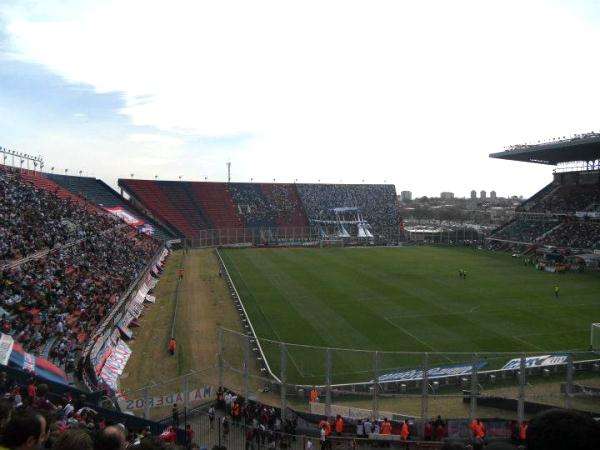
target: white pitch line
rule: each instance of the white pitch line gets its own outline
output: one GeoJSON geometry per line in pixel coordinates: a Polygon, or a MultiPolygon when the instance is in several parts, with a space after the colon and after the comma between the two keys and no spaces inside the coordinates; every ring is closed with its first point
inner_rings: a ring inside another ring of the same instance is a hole
{"type": "MultiPolygon", "coordinates": [[[[422,340],[412,333],[407,330],[403,327],[399,325],[396,324],[389,319],[388,318],[384,318],[384,320],[391,324],[393,326],[422,344],[427,347],[431,349],[433,352],[440,353],[439,351],[426,342],[422,340]]],[[[455,361],[443,354],[442,355],[443,357],[451,363],[454,363],[455,361]]]]}
{"type": "Polygon", "coordinates": [[[526,345],[531,346],[541,351],[543,351],[544,350],[540,347],[525,340],[518,337],[519,336],[513,335],[512,338],[526,345]]]}

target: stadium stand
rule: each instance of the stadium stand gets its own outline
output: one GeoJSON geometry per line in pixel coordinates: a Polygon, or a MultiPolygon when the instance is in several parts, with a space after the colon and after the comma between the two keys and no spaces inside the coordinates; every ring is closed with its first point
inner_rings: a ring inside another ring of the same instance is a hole
{"type": "Polygon", "coordinates": [[[44,176],[72,193],[109,211],[117,215],[130,225],[143,231],[151,234],[159,239],[168,239],[172,237],[170,233],[160,225],[143,214],[105,183],[98,179],[90,177],[71,176],[54,174],[44,174],[44,176]]]}
{"type": "Polygon", "coordinates": [[[547,245],[577,249],[596,249],[600,239],[600,223],[596,222],[575,221],[562,224],[542,239],[542,242],[547,245]]]}
{"type": "Polygon", "coordinates": [[[554,174],[554,180],[521,205],[517,210],[517,217],[493,232],[490,238],[496,239],[532,243],[568,249],[574,249],[587,251],[595,249],[600,238],[598,231],[600,223],[595,221],[600,218],[600,174],[596,171],[575,171],[571,172],[558,172],[554,174]]]}
{"type": "Polygon", "coordinates": [[[244,224],[227,188],[227,183],[211,182],[205,183],[190,183],[190,187],[196,201],[202,208],[205,212],[213,228],[218,229],[232,229],[244,227],[244,224]]]}
{"type": "Polygon", "coordinates": [[[335,185],[313,184],[185,182],[120,179],[119,184],[141,207],[179,231],[180,235],[189,238],[197,237],[199,231],[214,229],[218,230],[242,228],[298,228],[310,226],[309,219],[319,218],[324,211],[345,206],[358,207],[363,217],[376,229],[398,227],[400,222],[395,189],[394,185],[335,185]]]}
{"type": "Polygon", "coordinates": [[[399,223],[399,213],[395,187],[391,185],[355,185],[349,184],[345,185],[329,184],[296,184],[298,192],[309,220],[321,217],[333,208],[348,207],[359,207],[363,215],[373,228],[380,228],[397,227],[399,223]]]}
{"type": "Polygon", "coordinates": [[[494,236],[495,238],[513,241],[533,243],[541,236],[556,227],[561,223],[557,220],[531,220],[523,218],[518,218],[495,232],[494,236]]]}
{"type": "Polygon", "coordinates": [[[274,210],[270,206],[259,184],[243,183],[229,183],[228,189],[235,204],[239,212],[244,219],[246,226],[250,228],[259,228],[261,227],[268,228],[276,226],[276,218],[274,210]]]}
{"type": "Polygon", "coordinates": [[[60,188],[54,183],[42,177],[34,177],[27,172],[19,173],[4,168],[0,169],[0,189],[2,193],[0,200],[0,216],[2,224],[0,231],[0,260],[9,261],[24,258],[40,250],[51,249],[59,245],[63,245],[75,239],[85,238],[94,232],[101,232],[115,226],[115,222],[103,217],[90,214],[90,210],[81,199],[60,188]]]}
{"type": "Polygon", "coordinates": [[[40,182],[33,185],[27,181],[31,174],[11,171],[3,168],[0,173],[2,232],[2,254],[4,259],[13,260],[10,264],[3,265],[0,280],[0,304],[4,310],[0,324],[4,333],[9,334],[28,351],[48,354],[68,369],[73,370],[73,357],[82,347],[92,330],[108,313],[119,297],[144,269],[161,243],[119,222],[116,218],[84,203],[81,199],[75,203],[71,194],[64,190],[63,198],[57,197],[54,183],[38,175],[40,182]],[[36,187],[40,185],[51,187],[52,192],[36,187]]]}
{"type": "Polygon", "coordinates": [[[531,212],[569,214],[573,214],[578,211],[584,211],[592,204],[600,201],[600,189],[598,185],[562,185],[540,197],[529,206],[528,211],[531,212]]]}
{"type": "Polygon", "coordinates": [[[161,189],[161,185],[151,180],[142,180],[120,179],[118,184],[129,193],[133,201],[159,220],[170,225],[171,227],[179,232],[180,236],[194,236],[197,231],[182,211],[172,202],[170,197],[161,189]]]}
{"type": "Polygon", "coordinates": [[[297,191],[294,185],[288,184],[261,184],[262,190],[274,217],[277,227],[305,227],[308,223],[304,210],[297,191]]]}
{"type": "Polygon", "coordinates": [[[553,181],[547,185],[524,202],[519,206],[518,211],[529,211],[533,206],[537,204],[538,201],[546,196],[556,189],[557,189],[561,186],[553,181]]]}

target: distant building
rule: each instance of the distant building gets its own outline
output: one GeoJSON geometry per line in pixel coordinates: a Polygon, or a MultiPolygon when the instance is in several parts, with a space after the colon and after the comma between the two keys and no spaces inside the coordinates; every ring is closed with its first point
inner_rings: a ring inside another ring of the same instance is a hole
{"type": "Polygon", "coordinates": [[[450,200],[454,198],[454,193],[450,192],[443,192],[440,194],[440,198],[444,200],[450,200]]]}
{"type": "Polygon", "coordinates": [[[401,195],[400,197],[402,202],[408,202],[412,200],[412,192],[410,191],[401,191],[401,195]]]}
{"type": "Polygon", "coordinates": [[[490,193],[490,199],[492,200],[496,200],[497,198],[497,196],[496,191],[492,190],[490,193]]]}
{"type": "Polygon", "coordinates": [[[471,199],[475,199],[477,198],[477,194],[475,190],[472,190],[470,196],[471,199]]]}
{"type": "Polygon", "coordinates": [[[485,190],[481,190],[480,193],[480,198],[481,200],[485,200],[487,198],[487,194],[485,190]]]}

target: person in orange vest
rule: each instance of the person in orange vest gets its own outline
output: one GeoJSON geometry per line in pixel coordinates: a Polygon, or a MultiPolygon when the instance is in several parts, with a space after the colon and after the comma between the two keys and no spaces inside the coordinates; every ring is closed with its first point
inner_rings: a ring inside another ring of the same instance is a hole
{"type": "Polygon", "coordinates": [[[473,449],[483,448],[485,435],[485,426],[480,419],[476,419],[471,422],[470,427],[473,434],[473,449]]]}
{"type": "Polygon", "coordinates": [[[182,268],[180,268],[178,272],[179,276],[179,280],[182,280],[184,276],[184,269],[182,268]]]}
{"type": "Polygon", "coordinates": [[[401,439],[405,441],[408,440],[408,439],[410,432],[408,424],[406,420],[404,420],[401,425],[401,429],[400,433],[401,439]]]}
{"type": "Polygon", "coordinates": [[[325,426],[326,434],[327,437],[330,436],[331,432],[331,426],[330,422],[326,419],[322,419],[319,423],[319,428],[321,428],[324,426],[325,426]]]}
{"type": "Polygon", "coordinates": [[[337,415],[337,417],[334,425],[335,431],[337,436],[341,436],[342,432],[343,432],[344,422],[342,417],[340,416],[342,415],[337,415]]]}
{"type": "Polygon", "coordinates": [[[309,402],[312,403],[317,402],[318,400],[318,392],[316,388],[316,387],[313,386],[312,390],[310,391],[309,402]]]}
{"type": "Polygon", "coordinates": [[[519,427],[519,428],[518,436],[519,444],[524,445],[526,444],[527,430],[528,426],[527,422],[523,422],[519,427]]]}
{"type": "Polygon", "coordinates": [[[380,428],[380,434],[389,435],[391,434],[392,426],[390,422],[389,422],[387,418],[384,418],[384,422],[382,424],[380,428]]]}
{"type": "Polygon", "coordinates": [[[168,345],[168,350],[171,355],[173,355],[175,354],[176,346],[177,346],[176,341],[174,338],[171,338],[168,345]]]}
{"type": "Polygon", "coordinates": [[[331,442],[329,438],[331,431],[331,425],[328,419],[323,419],[319,421],[319,426],[321,437],[321,449],[331,449],[331,442]]]}

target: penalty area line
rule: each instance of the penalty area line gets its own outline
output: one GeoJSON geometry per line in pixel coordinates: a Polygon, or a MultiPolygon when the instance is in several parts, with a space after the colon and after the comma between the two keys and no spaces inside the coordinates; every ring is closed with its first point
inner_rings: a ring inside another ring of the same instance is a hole
{"type": "Polygon", "coordinates": [[[384,320],[393,326],[412,338],[428,348],[433,352],[441,354],[441,356],[447,360],[451,363],[456,362],[444,354],[433,347],[432,346],[401,326],[396,324],[389,319],[384,317],[384,320]]]}

